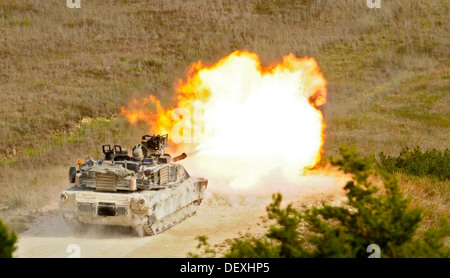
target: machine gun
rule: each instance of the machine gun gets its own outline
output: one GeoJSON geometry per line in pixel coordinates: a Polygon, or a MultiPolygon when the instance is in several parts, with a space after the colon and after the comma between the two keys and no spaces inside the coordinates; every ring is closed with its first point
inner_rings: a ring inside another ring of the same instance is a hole
{"type": "Polygon", "coordinates": [[[142,136],[142,139],[141,144],[145,146],[148,149],[149,153],[148,155],[163,155],[164,153],[164,149],[167,148],[168,144],[168,134],[164,134],[166,135],[146,135],[142,136]]]}
{"type": "Polygon", "coordinates": [[[141,144],[147,148],[148,152],[144,154],[147,158],[148,156],[153,157],[157,157],[159,163],[166,163],[179,161],[184,159],[187,157],[186,153],[182,153],[182,154],[178,156],[173,158],[168,154],[164,154],[164,150],[168,145],[168,134],[163,135],[146,135],[142,136],[141,144]]]}

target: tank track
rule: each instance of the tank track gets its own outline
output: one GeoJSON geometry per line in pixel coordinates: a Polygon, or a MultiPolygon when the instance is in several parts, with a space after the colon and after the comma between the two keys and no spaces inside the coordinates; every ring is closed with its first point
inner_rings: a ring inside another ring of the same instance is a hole
{"type": "Polygon", "coordinates": [[[198,208],[202,200],[197,200],[192,203],[188,204],[187,206],[183,207],[169,215],[165,216],[165,217],[154,222],[150,225],[145,225],[141,228],[143,228],[143,233],[148,236],[152,236],[161,233],[179,223],[191,216],[195,215],[198,208]]]}

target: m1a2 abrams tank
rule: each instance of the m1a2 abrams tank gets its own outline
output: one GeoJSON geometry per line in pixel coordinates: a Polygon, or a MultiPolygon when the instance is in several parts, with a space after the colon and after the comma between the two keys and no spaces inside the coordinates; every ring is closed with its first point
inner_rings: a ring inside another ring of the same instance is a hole
{"type": "Polygon", "coordinates": [[[187,218],[195,214],[204,196],[208,180],[200,177],[191,177],[181,164],[173,163],[186,157],[186,153],[174,158],[163,152],[168,143],[168,135],[144,135],[141,142],[132,149],[132,156],[129,156],[128,151],[116,144],[112,149],[110,145],[103,145],[102,150],[105,156],[96,161],[89,157],[84,162],[78,161],[78,169],[72,166],[69,171],[69,181],[74,185],[60,194],[59,204],[64,219],[69,225],[78,230],[82,230],[85,224],[94,224],[133,227],[140,236],[160,233],[187,218]]]}

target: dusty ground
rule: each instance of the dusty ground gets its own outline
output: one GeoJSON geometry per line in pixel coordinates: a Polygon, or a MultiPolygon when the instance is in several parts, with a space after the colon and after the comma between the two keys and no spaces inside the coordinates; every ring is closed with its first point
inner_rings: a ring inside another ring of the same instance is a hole
{"type": "Polygon", "coordinates": [[[43,210],[42,216],[38,217],[27,232],[19,233],[18,248],[14,254],[15,257],[48,258],[78,256],[86,258],[103,257],[113,258],[122,257],[152,257],[167,258],[186,257],[189,252],[199,253],[195,246],[199,243],[195,238],[199,235],[207,235],[209,243],[220,251],[227,247],[227,240],[249,234],[256,235],[263,234],[271,223],[267,218],[266,207],[271,201],[271,194],[280,190],[286,203],[292,203],[296,206],[313,204],[323,200],[338,203],[342,201],[342,188],[345,183],[346,177],[334,175],[313,175],[303,178],[299,185],[270,190],[266,189],[257,194],[249,193],[239,196],[216,190],[211,185],[207,195],[195,216],[191,217],[161,234],[151,237],[140,238],[130,231],[107,228],[92,229],[83,234],[75,234],[64,221],[57,205],[56,201],[43,210]],[[72,244],[78,245],[74,249],[70,249],[72,244]]]}

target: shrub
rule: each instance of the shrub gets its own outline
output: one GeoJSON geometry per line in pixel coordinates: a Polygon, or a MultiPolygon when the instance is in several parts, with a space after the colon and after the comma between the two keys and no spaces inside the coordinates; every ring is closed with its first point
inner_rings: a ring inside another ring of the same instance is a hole
{"type": "Polygon", "coordinates": [[[12,258],[12,253],[16,250],[15,243],[17,239],[17,238],[14,232],[9,233],[7,228],[0,219],[0,258],[12,258]]]}
{"type": "Polygon", "coordinates": [[[423,152],[421,151],[419,146],[417,146],[411,150],[407,147],[402,149],[398,157],[386,156],[382,151],[379,155],[380,159],[379,167],[389,172],[389,173],[400,172],[412,175],[421,176],[431,176],[436,177],[441,180],[446,180],[450,179],[450,153],[448,149],[442,152],[435,149],[423,152]]]}

